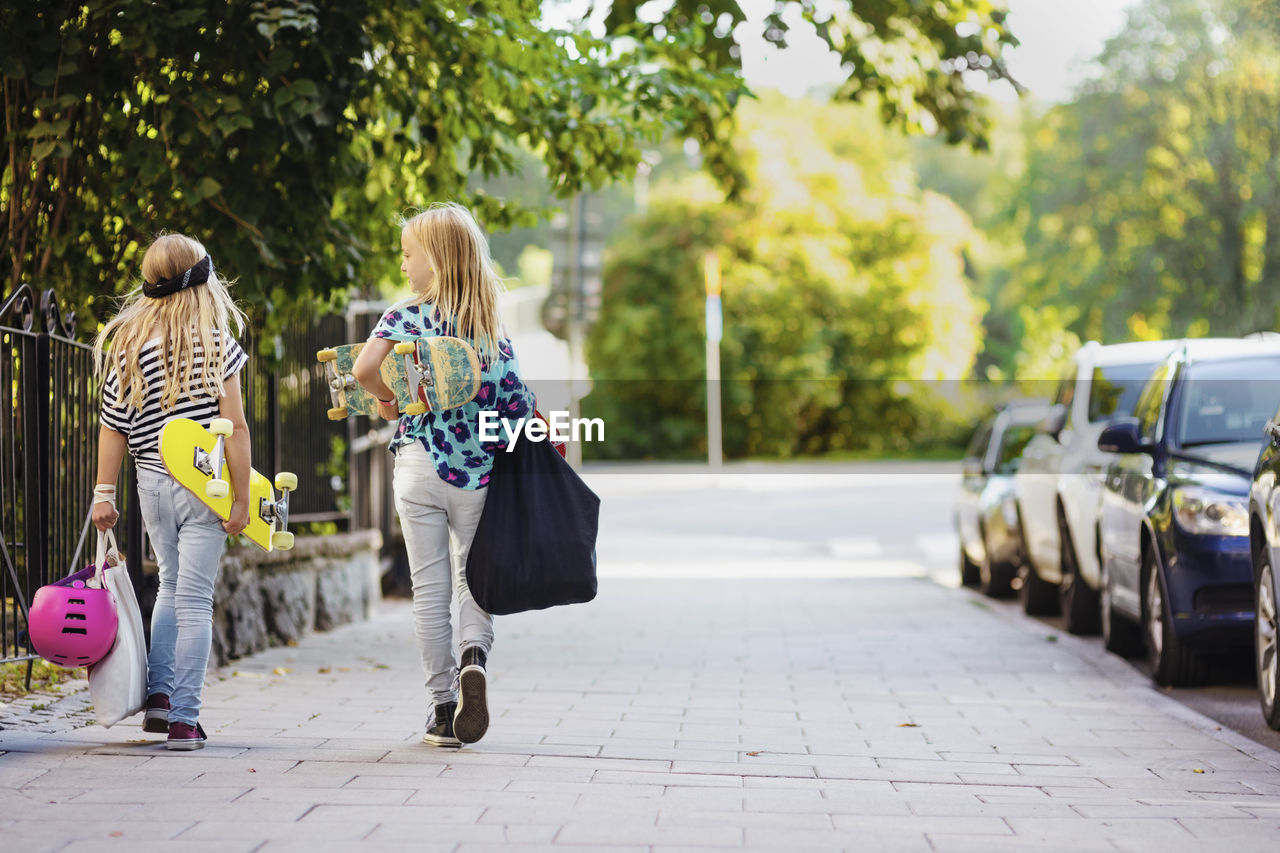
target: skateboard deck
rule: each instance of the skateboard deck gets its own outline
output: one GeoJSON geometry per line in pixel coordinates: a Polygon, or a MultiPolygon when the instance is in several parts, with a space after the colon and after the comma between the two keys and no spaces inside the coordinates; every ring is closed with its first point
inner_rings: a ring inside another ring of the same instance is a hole
{"type": "MultiPolygon", "coordinates": [[[[478,357],[470,344],[456,337],[434,336],[396,344],[393,352],[384,359],[380,367],[382,380],[395,393],[397,410],[403,414],[413,415],[459,407],[471,401],[479,390],[481,372],[478,357]]],[[[365,342],[321,349],[316,359],[325,365],[333,405],[327,414],[331,420],[340,420],[352,414],[361,414],[377,418],[378,401],[356,381],[352,370],[365,342]]]]}
{"type": "MultiPolygon", "coordinates": [[[[224,520],[228,520],[235,496],[231,493],[229,470],[225,463],[224,439],[231,434],[231,423],[219,418],[211,424],[212,432],[193,420],[175,417],[162,428],[159,443],[162,460],[173,477],[224,520]]],[[[276,475],[275,486],[284,494],[277,501],[272,482],[256,470],[250,469],[250,518],[243,534],[264,550],[287,550],[293,547],[293,534],[287,531],[289,492],[297,487],[297,479],[293,474],[281,473],[276,475]]]]}

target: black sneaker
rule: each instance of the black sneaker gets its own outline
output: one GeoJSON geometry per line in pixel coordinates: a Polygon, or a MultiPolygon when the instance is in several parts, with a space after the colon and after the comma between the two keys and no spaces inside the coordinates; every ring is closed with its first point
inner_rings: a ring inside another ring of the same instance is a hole
{"type": "Polygon", "coordinates": [[[450,702],[435,706],[427,721],[423,742],[430,745],[446,747],[461,747],[461,741],[455,736],[453,722],[456,703],[450,702]]]}
{"type": "Polygon", "coordinates": [[[473,743],[479,741],[487,731],[489,717],[486,700],[486,653],[478,647],[469,647],[462,652],[457,710],[453,718],[454,735],[463,743],[473,743]]]}

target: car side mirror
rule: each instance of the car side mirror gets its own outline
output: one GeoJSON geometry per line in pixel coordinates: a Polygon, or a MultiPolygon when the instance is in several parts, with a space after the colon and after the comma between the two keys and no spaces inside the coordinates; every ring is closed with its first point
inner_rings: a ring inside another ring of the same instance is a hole
{"type": "Polygon", "coordinates": [[[965,477],[981,477],[984,473],[982,457],[966,457],[962,464],[962,472],[965,477]]]}
{"type": "Polygon", "coordinates": [[[1136,418],[1122,418],[1113,422],[1104,428],[1098,439],[1097,445],[1100,450],[1113,453],[1126,454],[1149,452],[1152,447],[1143,440],[1139,431],[1139,424],[1136,418]]]}
{"type": "Polygon", "coordinates": [[[1057,440],[1064,428],[1067,420],[1068,412],[1066,406],[1059,404],[1055,404],[1050,411],[1037,425],[1037,430],[1048,434],[1057,440]]]}

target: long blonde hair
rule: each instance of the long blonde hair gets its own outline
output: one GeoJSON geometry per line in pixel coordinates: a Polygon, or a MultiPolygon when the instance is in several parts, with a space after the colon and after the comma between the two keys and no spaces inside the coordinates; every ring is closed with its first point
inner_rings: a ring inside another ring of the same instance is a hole
{"type": "MultiPolygon", "coordinates": [[[[202,389],[207,396],[220,396],[224,393],[223,374],[228,339],[244,330],[245,316],[235,303],[225,285],[211,269],[207,282],[158,298],[145,297],[141,283],[125,296],[118,314],[102,328],[94,343],[95,370],[101,380],[114,368],[119,378],[119,399],[129,407],[140,411],[149,391],[138,356],[142,348],[159,330],[161,363],[165,365],[161,402],[163,410],[173,409],[184,396],[192,396],[197,389],[191,387],[197,343],[204,357],[202,389]]],[[[198,241],[179,233],[161,234],[144,253],[141,266],[144,281],[152,283],[178,275],[201,261],[208,252],[198,241]]]]}
{"type": "Polygon", "coordinates": [[[440,310],[442,317],[453,325],[457,335],[470,340],[483,363],[491,361],[498,355],[497,343],[501,335],[497,298],[502,288],[502,281],[496,273],[484,233],[470,212],[464,206],[448,202],[435,204],[402,222],[401,226],[422,248],[435,276],[428,288],[413,301],[419,304],[430,303],[440,310]]]}

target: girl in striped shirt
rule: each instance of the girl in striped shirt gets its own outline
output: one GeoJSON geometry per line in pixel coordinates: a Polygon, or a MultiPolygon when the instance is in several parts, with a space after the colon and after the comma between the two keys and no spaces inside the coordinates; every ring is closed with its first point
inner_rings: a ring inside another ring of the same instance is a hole
{"type": "Polygon", "coordinates": [[[241,533],[249,519],[250,440],[238,375],[248,359],[232,333],[242,333],[245,319],[214,270],[210,256],[198,241],[180,234],[164,234],[154,241],[142,257],[142,283],[125,297],[119,313],[103,327],[94,345],[96,369],[103,388],[97,474],[92,520],[101,531],[113,527],[119,517],[115,507],[116,482],[126,450],[134,459],[140,510],[157,558],[160,584],[152,616],[144,731],[167,734],[168,750],[200,749],[207,739],[198,719],[212,636],[213,591],[226,536],[241,533]],[[177,417],[189,418],[207,426],[217,416],[231,420],[234,429],[225,446],[234,501],[226,523],[169,475],[159,455],[158,436],[163,425],[177,417]]]}

